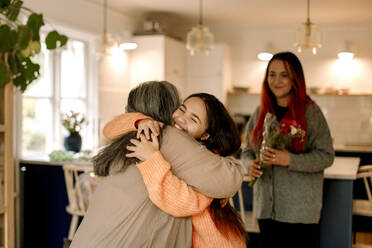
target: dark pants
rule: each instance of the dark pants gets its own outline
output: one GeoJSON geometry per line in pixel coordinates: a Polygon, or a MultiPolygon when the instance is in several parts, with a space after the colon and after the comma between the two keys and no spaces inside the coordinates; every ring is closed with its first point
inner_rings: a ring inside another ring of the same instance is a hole
{"type": "Polygon", "coordinates": [[[263,248],[279,247],[294,248],[313,248],[317,247],[318,239],[318,224],[296,224],[280,222],[269,219],[262,219],[258,221],[260,229],[260,240],[263,248]]]}

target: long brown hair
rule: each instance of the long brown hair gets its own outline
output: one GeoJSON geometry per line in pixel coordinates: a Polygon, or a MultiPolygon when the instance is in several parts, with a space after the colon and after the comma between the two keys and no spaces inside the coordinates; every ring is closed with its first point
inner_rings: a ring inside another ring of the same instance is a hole
{"type": "MultiPolygon", "coordinates": [[[[237,152],[240,148],[241,142],[237,126],[222,103],[214,96],[206,93],[197,93],[189,96],[184,100],[194,97],[200,98],[204,103],[206,108],[208,125],[206,132],[211,136],[206,140],[200,140],[208,149],[222,156],[228,156],[237,152]]],[[[224,235],[232,235],[241,236],[246,240],[248,236],[241,218],[237,211],[228,202],[225,207],[221,208],[220,199],[214,199],[211,204],[210,208],[214,222],[218,230],[224,235]]]]}
{"type": "MultiPolygon", "coordinates": [[[[313,102],[306,92],[306,87],[303,69],[301,63],[295,54],[288,52],[282,52],[274,55],[269,62],[267,66],[265,76],[262,87],[260,110],[257,123],[252,132],[250,138],[250,146],[257,151],[262,140],[263,125],[265,116],[268,112],[275,114],[274,106],[276,103],[276,97],[269,88],[268,81],[269,67],[274,60],[278,60],[283,62],[287,73],[290,77],[291,87],[291,95],[287,111],[284,117],[290,119],[296,120],[306,132],[306,118],[305,118],[307,106],[313,102]]],[[[299,139],[293,139],[293,151],[298,152],[304,150],[305,142],[299,142],[299,139]]]]}

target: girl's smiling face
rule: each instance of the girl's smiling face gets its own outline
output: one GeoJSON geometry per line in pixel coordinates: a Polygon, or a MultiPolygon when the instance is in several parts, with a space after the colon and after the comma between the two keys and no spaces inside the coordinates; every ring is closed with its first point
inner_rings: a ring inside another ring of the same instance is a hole
{"type": "Polygon", "coordinates": [[[173,126],[178,129],[186,132],[194,138],[200,140],[203,136],[207,135],[206,132],[208,126],[206,106],[203,100],[197,97],[191,97],[183,102],[179,108],[173,113],[172,120],[173,126]]]}

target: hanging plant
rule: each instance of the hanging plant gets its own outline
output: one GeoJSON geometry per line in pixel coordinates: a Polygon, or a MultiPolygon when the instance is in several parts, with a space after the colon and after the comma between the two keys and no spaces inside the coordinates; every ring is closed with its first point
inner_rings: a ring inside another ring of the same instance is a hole
{"type": "MultiPolygon", "coordinates": [[[[43,15],[34,12],[28,8],[23,6],[23,1],[17,0],[0,0],[0,88],[11,82],[19,89],[24,92],[30,84],[40,76],[40,65],[32,61],[33,57],[40,52],[41,48],[40,33],[40,29],[44,24],[43,15]],[[26,24],[19,20],[20,15],[25,16],[26,24]]],[[[64,46],[67,42],[68,38],[64,35],[59,34],[57,31],[53,30],[46,35],[45,42],[47,49],[52,50],[64,46]]]]}

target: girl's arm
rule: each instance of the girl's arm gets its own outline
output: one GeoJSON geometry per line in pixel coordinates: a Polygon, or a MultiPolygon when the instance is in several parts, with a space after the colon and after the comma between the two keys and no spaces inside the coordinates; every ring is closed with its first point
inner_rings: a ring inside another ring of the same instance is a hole
{"type": "MultiPolygon", "coordinates": [[[[201,145],[186,133],[171,127],[167,127],[163,129],[163,137],[161,151],[165,159],[171,162],[172,168],[172,172],[179,178],[200,192],[212,198],[228,198],[233,196],[241,186],[244,174],[242,166],[239,161],[232,157],[222,157],[210,151],[205,147],[201,145]]],[[[125,133],[124,130],[135,130],[134,124],[136,120],[148,118],[147,116],[141,115],[136,117],[134,112],[120,115],[105,125],[104,132],[105,137],[111,140],[125,133]],[[132,114],[131,118],[127,117],[132,114]]]]}
{"type": "Polygon", "coordinates": [[[154,204],[166,213],[176,217],[184,217],[194,215],[202,212],[209,206],[213,199],[206,196],[194,190],[183,181],[173,175],[170,169],[171,167],[169,163],[164,159],[160,151],[157,151],[148,159],[142,163],[136,165],[140,171],[149,194],[149,197],[154,204]]]}
{"type": "Polygon", "coordinates": [[[144,115],[141,113],[127,113],[116,116],[113,120],[112,120],[107,123],[104,127],[103,131],[103,135],[109,140],[113,140],[121,135],[128,133],[132,131],[137,131],[137,129],[135,126],[136,121],[143,119],[149,118],[148,116],[144,115]]]}

